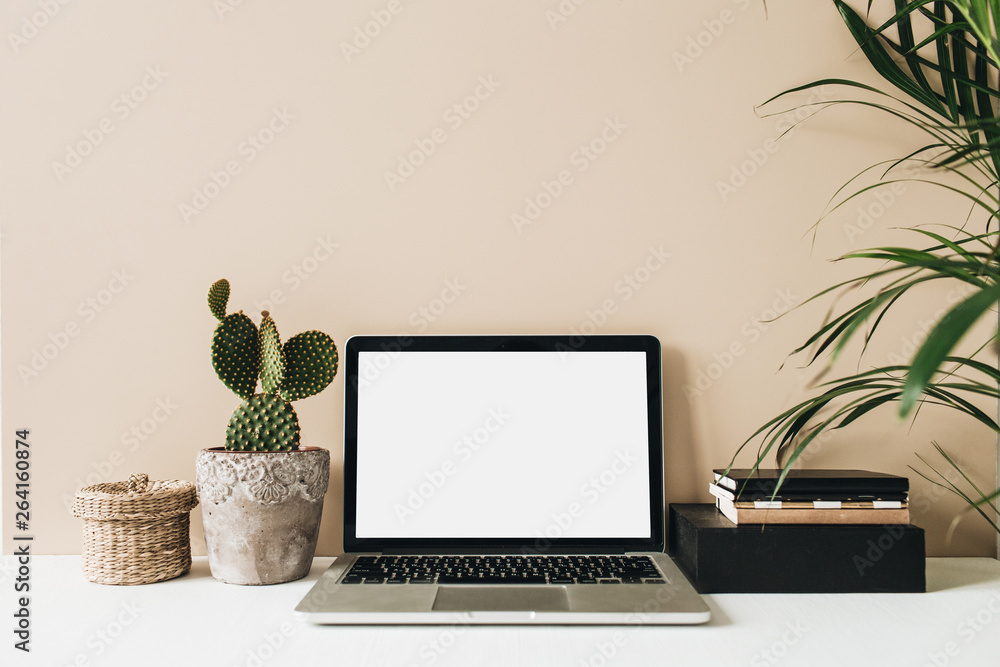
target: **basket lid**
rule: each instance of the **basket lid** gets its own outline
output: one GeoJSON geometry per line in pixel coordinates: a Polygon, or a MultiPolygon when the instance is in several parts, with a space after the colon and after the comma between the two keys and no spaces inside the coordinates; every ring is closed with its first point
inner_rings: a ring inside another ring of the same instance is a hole
{"type": "Polygon", "coordinates": [[[198,503],[196,488],[192,482],[176,480],[149,481],[148,474],[139,473],[131,475],[128,482],[100,483],[82,488],[75,496],[72,508],[73,515],[79,518],[94,520],[128,520],[166,518],[191,511],[198,503]]]}

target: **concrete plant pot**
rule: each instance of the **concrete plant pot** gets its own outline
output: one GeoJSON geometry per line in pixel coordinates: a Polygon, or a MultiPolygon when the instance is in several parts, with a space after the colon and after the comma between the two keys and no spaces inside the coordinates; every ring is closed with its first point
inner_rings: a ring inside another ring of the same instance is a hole
{"type": "Polygon", "coordinates": [[[305,446],[301,450],[281,452],[243,452],[214,448],[200,450],[196,462],[196,481],[201,503],[208,560],[213,577],[227,583],[247,585],[265,585],[297,580],[307,575],[312,563],[319,532],[324,497],[329,481],[329,450],[305,446]]]}

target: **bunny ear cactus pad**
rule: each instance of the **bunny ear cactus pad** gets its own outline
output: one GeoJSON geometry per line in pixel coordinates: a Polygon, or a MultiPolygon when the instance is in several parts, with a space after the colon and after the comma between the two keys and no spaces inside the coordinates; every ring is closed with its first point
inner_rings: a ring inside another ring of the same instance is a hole
{"type": "Polygon", "coordinates": [[[281,346],[279,333],[273,320],[267,311],[262,311],[262,319],[260,327],[261,362],[261,382],[263,390],[266,394],[278,394],[285,374],[285,367],[284,354],[281,346]]]}
{"type": "Polygon", "coordinates": [[[233,413],[228,424],[226,434],[226,449],[240,451],[288,451],[297,449],[300,441],[300,430],[297,416],[291,404],[275,394],[255,394],[244,401],[233,413]]]}
{"type": "Polygon", "coordinates": [[[325,389],[337,374],[339,357],[335,343],[327,334],[317,331],[308,331],[299,334],[288,340],[283,347],[285,362],[285,376],[281,389],[282,396],[289,401],[297,400],[311,396],[325,389]]]}
{"type": "Polygon", "coordinates": [[[214,283],[211,287],[208,294],[208,304],[210,309],[213,314],[219,321],[223,321],[226,316],[226,310],[230,293],[230,283],[225,279],[221,279],[214,283]]]}
{"type": "Polygon", "coordinates": [[[218,376],[227,387],[242,398],[246,399],[254,395],[260,370],[260,342],[256,325],[242,311],[225,317],[217,327],[212,339],[212,362],[218,376]]]}

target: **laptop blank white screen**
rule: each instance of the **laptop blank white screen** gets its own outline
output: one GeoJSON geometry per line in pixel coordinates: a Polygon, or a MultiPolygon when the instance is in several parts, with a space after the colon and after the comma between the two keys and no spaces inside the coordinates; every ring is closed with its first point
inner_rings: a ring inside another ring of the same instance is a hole
{"type": "Polygon", "coordinates": [[[357,468],[357,538],[649,538],[651,533],[649,455],[645,353],[625,351],[438,352],[434,351],[360,352],[358,357],[357,468]]]}

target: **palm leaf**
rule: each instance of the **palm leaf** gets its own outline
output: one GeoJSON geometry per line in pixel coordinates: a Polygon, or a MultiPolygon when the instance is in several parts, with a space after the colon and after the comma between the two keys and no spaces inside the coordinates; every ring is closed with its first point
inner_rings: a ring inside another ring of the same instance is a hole
{"type": "MultiPolygon", "coordinates": [[[[982,398],[1000,401],[1000,372],[995,364],[976,358],[997,337],[995,332],[981,338],[970,355],[953,352],[982,316],[1000,301],[1000,230],[993,223],[1000,208],[1000,121],[997,117],[1000,68],[1000,0],[893,0],[894,15],[873,27],[843,0],[833,2],[863,55],[895,94],[853,80],[826,78],[781,92],[764,103],[829,84],[838,87],[839,97],[795,106],[813,111],[790,128],[821,113],[849,105],[869,110],[922,131],[930,140],[900,158],[878,163],[860,171],[836,191],[811,231],[814,235],[826,217],[874,189],[901,183],[930,184],[970,201],[967,220],[961,226],[941,225],[936,232],[919,227],[909,230],[921,235],[924,247],[890,246],[845,253],[838,261],[877,262],[878,266],[820,291],[800,305],[835,296],[836,300],[819,328],[792,355],[808,352],[807,367],[828,353],[832,361],[844,353],[849,342],[865,332],[858,364],[875,336],[906,295],[916,293],[931,282],[947,280],[970,286],[973,290],[934,326],[910,363],[873,368],[810,387],[810,396],[763,424],[737,450],[732,462],[750,443],[759,441],[755,470],[773,452],[784,466],[777,485],[824,432],[850,427],[889,404],[896,404],[898,416],[913,419],[924,405],[948,407],[1000,434],[998,420],[975,404],[982,398]],[[986,212],[985,228],[972,227],[974,211],[986,212]],[[918,176],[899,173],[909,165],[924,169],[918,176]],[[841,299],[854,292],[862,296],[842,307],[841,299]],[[881,171],[876,184],[861,181],[881,171]]],[[[960,497],[1000,531],[984,509],[995,510],[1000,490],[985,494],[935,442],[936,453],[962,477],[958,480],[969,492],[934,470],[942,481],[925,478],[960,497]]]]}
{"type": "MultiPolygon", "coordinates": [[[[918,454],[917,456],[921,461],[946,483],[943,484],[931,478],[912,466],[907,466],[912,470],[929,482],[956,495],[969,504],[971,509],[975,509],[996,531],[1000,532],[1000,528],[994,520],[977,506],[977,502],[971,498],[956,485],[949,480],[946,476],[937,470],[922,457],[918,454]]],[[[955,525],[953,521],[952,529],[955,525]]]]}
{"type": "Polygon", "coordinates": [[[842,0],[835,0],[835,4],[844,21],[867,58],[881,76],[902,91],[939,115],[947,117],[947,109],[936,94],[922,87],[903,71],[899,67],[878,40],[877,35],[853,9],[842,0]]]}
{"type": "Polygon", "coordinates": [[[900,416],[906,416],[914,407],[943,361],[980,317],[1000,300],[1000,285],[993,285],[972,295],[951,309],[932,330],[912,361],[900,407],[900,416]]]}

